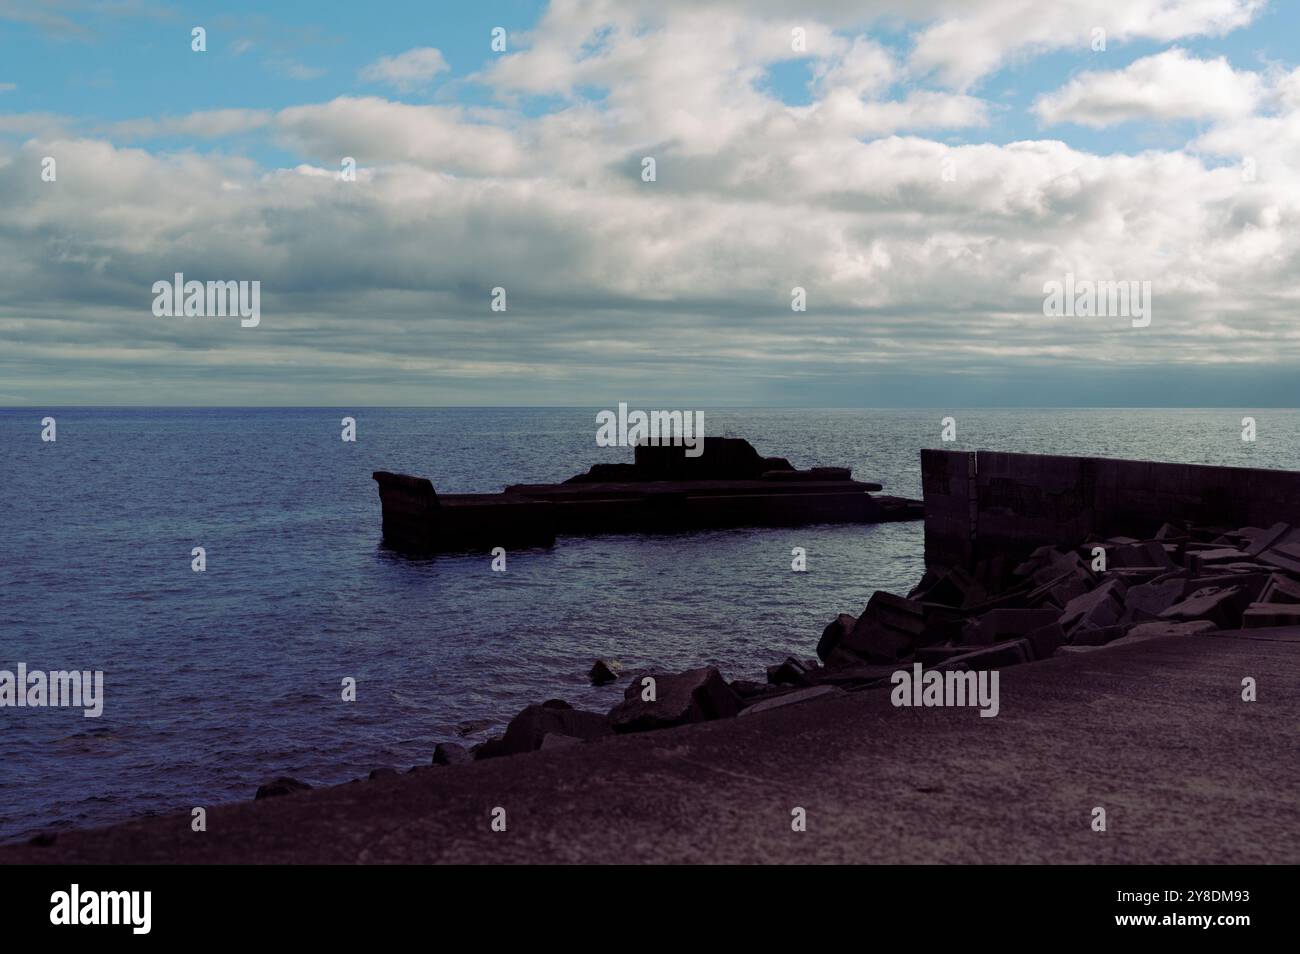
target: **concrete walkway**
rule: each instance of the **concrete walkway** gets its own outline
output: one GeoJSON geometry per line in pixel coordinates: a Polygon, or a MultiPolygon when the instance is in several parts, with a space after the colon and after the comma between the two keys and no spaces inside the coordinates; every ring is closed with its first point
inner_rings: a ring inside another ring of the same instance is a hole
{"type": "Polygon", "coordinates": [[[856,862],[1243,863],[1300,861],[1300,763],[1297,730],[1300,695],[1300,628],[1137,640],[1002,671],[998,717],[980,718],[976,709],[894,709],[885,690],[858,692],[735,719],[312,791],[298,795],[210,808],[207,833],[191,832],[189,812],[57,837],[55,844],[0,847],[0,862],[404,862],[856,862]],[[1240,699],[1245,675],[1258,680],[1258,702],[1240,699]],[[1091,831],[1093,807],[1106,808],[1108,831],[1091,831]],[[491,831],[491,810],[506,810],[507,832],[491,831]],[[791,831],[791,811],[806,809],[807,831],[791,831]]]}

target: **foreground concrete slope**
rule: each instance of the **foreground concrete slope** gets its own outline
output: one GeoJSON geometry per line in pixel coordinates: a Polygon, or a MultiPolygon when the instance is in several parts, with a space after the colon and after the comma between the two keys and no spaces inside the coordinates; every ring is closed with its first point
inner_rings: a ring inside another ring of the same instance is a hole
{"type": "Polygon", "coordinates": [[[729,720],[633,735],[209,809],[207,833],[192,833],[188,812],[92,831],[60,834],[53,844],[0,848],[0,863],[63,862],[271,863],[592,862],[782,862],[1295,863],[1300,860],[1300,761],[1297,757],[1297,702],[1300,698],[1300,628],[1125,640],[1090,651],[1074,651],[1001,672],[1001,714],[981,719],[977,709],[894,709],[887,689],[847,693],[729,720]],[[1246,675],[1258,680],[1258,702],[1242,702],[1241,682],[1246,675]],[[1090,826],[1094,806],[1106,808],[1108,831],[1095,833],[1090,826]],[[791,831],[791,810],[807,809],[807,832],[791,831]],[[505,808],[507,831],[491,831],[491,811],[505,808]]]}

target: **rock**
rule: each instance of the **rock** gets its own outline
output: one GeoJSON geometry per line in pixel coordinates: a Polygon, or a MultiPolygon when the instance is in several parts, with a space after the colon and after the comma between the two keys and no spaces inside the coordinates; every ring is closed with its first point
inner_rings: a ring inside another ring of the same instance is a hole
{"type": "Polygon", "coordinates": [[[736,680],[729,683],[730,688],[742,701],[746,702],[768,696],[775,692],[780,692],[782,688],[766,682],[761,683],[749,680],[736,680]]]}
{"type": "Polygon", "coordinates": [[[888,680],[897,669],[897,664],[873,664],[859,663],[854,665],[837,668],[828,667],[818,675],[818,683],[822,685],[857,686],[869,685],[888,680]]]}
{"type": "Polygon", "coordinates": [[[1060,616],[1060,611],[1051,609],[1033,609],[999,608],[985,613],[968,631],[968,637],[963,641],[973,645],[990,645],[1016,637],[1023,636],[1031,631],[1057,622],[1060,616]]]}
{"type": "Polygon", "coordinates": [[[1241,529],[1238,534],[1250,542],[1243,549],[1250,557],[1257,557],[1274,544],[1282,540],[1291,529],[1287,523],[1274,523],[1268,530],[1250,527],[1241,529]]]}
{"type": "Polygon", "coordinates": [[[679,674],[645,674],[634,679],[625,691],[625,700],[609,712],[609,719],[615,732],[623,733],[643,731],[734,716],[742,709],[740,699],[725,682],[717,668],[709,666],[687,671],[679,674]],[[646,688],[644,678],[654,678],[655,701],[647,701],[643,698],[646,688]]]}
{"type": "Polygon", "coordinates": [[[768,682],[773,685],[808,686],[813,684],[805,665],[793,657],[788,657],[785,661],[778,665],[768,667],[766,671],[768,682]]]}
{"type": "Polygon", "coordinates": [[[1025,602],[1029,607],[1040,608],[1055,606],[1058,610],[1062,608],[1071,600],[1087,592],[1091,583],[1091,577],[1083,567],[1067,568],[1063,573],[1042,583],[1025,595],[1025,602]]]}
{"type": "Polygon", "coordinates": [[[1031,578],[1034,584],[1041,585],[1067,574],[1082,579],[1086,585],[1091,582],[1092,576],[1085,561],[1076,552],[1060,553],[1053,551],[1050,560],[1044,564],[1032,574],[1031,578]]]}
{"type": "Polygon", "coordinates": [[[605,661],[597,659],[588,674],[592,684],[596,686],[601,686],[617,680],[618,676],[608,665],[605,661]]]}
{"type": "Polygon", "coordinates": [[[1224,572],[1228,566],[1215,567],[1216,574],[1209,576],[1194,576],[1187,583],[1185,593],[1189,594],[1197,590],[1212,587],[1240,587],[1244,594],[1240,602],[1243,607],[1248,603],[1261,601],[1259,596],[1272,577],[1270,572],[1246,573],[1224,572]]]}
{"type": "Polygon", "coordinates": [[[546,734],[543,738],[539,749],[543,751],[567,747],[580,743],[584,740],[576,737],[553,732],[546,734]]]}
{"type": "Polygon", "coordinates": [[[774,698],[758,702],[743,710],[739,715],[742,717],[812,700],[842,694],[843,690],[831,685],[821,685],[784,693],[774,698]]]}
{"type": "Polygon", "coordinates": [[[873,595],[853,628],[843,639],[839,647],[869,662],[887,663],[896,661],[907,655],[925,629],[922,604],[878,590],[873,595]]]}
{"type": "Polygon", "coordinates": [[[1188,595],[1185,599],[1159,614],[1160,618],[1177,621],[1197,619],[1206,619],[1225,629],[1235,629],[1240,623],[1242,610],[1248,601],[1244,589],[1239,586],[1210,586],[1196,590],[1188,595]]]}
{"type": "Polygon", "coordinates": [[[1227,547],[1213,549],[1197,551],[1192,555],[1201,567],[1209,567],[1222,564],[1248,560],[1248,554],[1238,549],[1227,547]]]}
{"type": "Polygon", "coordinates": [[[1047,625],[1034,630],[1026,634],[1025,639],[1029,642],[1032,659],[1039,660],[1048,658],[1067,642],[1066,634],[1059,623],[1055,621],[1047,625]]]}
{"type": "Polygon", "coordinates": [[[922,600],[924,596],[941,578],[942,574],[933,568],[926,568],[920,581],[911,589],[907,595],[907,599],[918,600],[922,600]]]}
{"type": "Polygon", "coordinates": [[[1124,642],[1130,642],[1136,639],[1141,639],[1180,635],[1189,635],[1216,630],[1215,624],[1206,620],[1193,620],[1184,622],[1154,621],[1137,625],[1130,629],[1124,638],[1124,642]]]}
{"type": "Polygon", "coordinates": [[[937,581],[920,596],[925,602],[936,603],[955,608],[959,608],[966,604],[969,598],[976,597],[975,602],[981,602],[988,597],[984,590],[964,568],[954,567],[938,575],[937,581]]]}
{"type": "Polygon", "coordinates": [[[940,670],[945,670],[963,667],[972,670],[983,670],[998,669],[1031,661],[1033,657],[1028,639],[1021,638],[1005,641],[991,646],[983,647],[950,658],[938,664],[934,668],[940,670]]]}
{"type": "Polygon", "coordinates": [[[502,737],[492,737],[472,747],[470,753],[475,761],[482,760],[513,754],[505,746],[502,737]]]}
{"type": "Polygon", "coordinates": [[[857,617],[847,614],[841,613],[825,627],[817,646],[816,651],[818,658],[824,662],[828,661],[831,654],[839,645],[843,639],[853,628],[857,621],[857,617]]]}
{"type": "Polygon", "coordinates": [[[1280,574],[1275,574],[1270,577],[1259,597],[1259,602],[1280,603],[1300,603],[1300,583],[1280,574]]]}
{"type": "Polygon", "coordinates": [[[1155,581],[1130,587],[1124,595],[1124,612],[1120,621],[1134,622],[1147,621],[1155,618],[1182,599],[1186,581],[1180,577],[1162,581],[1155,581]]]}
{"type": "Polygon", "coordinates": [[[472,757],[470,753],[464,746],[454,743],[440,743],[435,746],[431,762],[434,765],[447,766],[459,764],[471,761],[472,757]]]}
{"type": "Polygon", "coordinates": [[[1260,555],[1259,559],[1270,566],[1284,571],[1293,577],[1300,578],[1300,559],[1291,557],[1274,550],[1270,550],[1260,555]]]}
{"type": "Polygon", "coordinates": [[[1107,568],[1158,568],[1162,570],[1170,568],[1173,564],[1163,545],[1156,541],[1150,541],[1107,548],[1107,568]]]}
{"type": "Polygon", "coordinates": [[[952,643],[960,641],[964,630],[971,618],[966,611],[940,604],[922,602],[924,630],[914,645],[914,649],[945,643],[952,643]]]}
{"type": "Polygon", "coordinates": [[[1076,627],[1084,624],[1092,628],[1098,628],[1116,623],[1124,611],[1123,597],[1125,592],[1123,583],[1116,579],[1109,579],[1091,591],[1069,601],[1063,609],[1059,622],[1068,635],[1076,627]]]}
{"type": "Polygon", "coordinates": [[[1273,626],[1290,626],[1300,624],[1300,603],[1274,603],[1256,602],[1249,605],[1242,615],[1242,627],[1248,629],[1273,626]]]}
{"type": "Polygon", "coordinates": [[[370,772],[368,777],[371,781],[382,778],[389,777],[395,777],[399,775],[397,771],[390,767],[382,767],[374,769],[370,772]]]}
{"type": "Polygon", "coordinates": [[[539,705],[531,705],[524,708],[509,724],[502,739],[501,754],[517,754],[534,751],[540,748],[545,736],[551,732],[586,740],[610,734],[612,730],[604,714],[577,710],[558,699],[539,705]],[[564,708],[553,703],[560,702],[564,708]]]}
{"type": "Polygon", "coordinates": [[[312,786],[288,776],[281,776],[259,787],[255,795],[255,800],[288,795],[302,791],[310,790],[312,786]]]}

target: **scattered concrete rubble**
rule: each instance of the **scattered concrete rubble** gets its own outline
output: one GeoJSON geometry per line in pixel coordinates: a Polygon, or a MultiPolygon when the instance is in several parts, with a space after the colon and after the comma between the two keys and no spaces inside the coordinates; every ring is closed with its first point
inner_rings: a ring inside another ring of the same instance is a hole
{"type": "MultiPolygon", "coordinates": [[[[853,690],[887,686],[896,670],[916,664],[939,670],[994,670],[1047,658],[1058,652],[1083,654],[1154,637],[1300,624],[1300,529],[1281,522],[1270,527],[1218,528],[1168,522],[1148,541],[1123,536],[1086,540],[1075,549],[1042,545],[1017,564],[999,554],[972,567],[931,568],[906,598],[877,590],[858,616],[842,612],[827,624],[816,647],[817,659],[790,658],[767,668],[767,681],[727,680],[711,665],[678,673],[633,673],[621,701],[607,713],[576,710],[560,699],[526,707],[510,721],[503,735],[468,749],[448,742],[436,746],[431,765],[441,766],[584,743],[615,735],[767,712],[853,690]]],[[[257,798],[288,794],[311,786],[282,777],[258,789],[257,798]]],[[[599,686],[620,678],[613,668],[599,660],[588,675],[599,686]]]]}
{"type": "Polygon", "coordinates": [[[1062,648],[1098,648],[1126,640],[1162,635],[1300,624],[1300,529],[1281,523],[1269,527],[1229,529],[1167,523],[1149,540],[1120,537],[1087,540],[1075,550],[1043,545],[1007,573],[1003,558],[983,561],[971,571],[958,567],[930,571],[906,599],[877,591],[858,618],[841,613],[827,626],[817,647],[825,670],[805,675],[807,685],[833,681],[835,671],[859,669],[864,683],[883,680],[871,664],[920,662],[937,667],[993,668],[1045,658],[1062,648]]]}

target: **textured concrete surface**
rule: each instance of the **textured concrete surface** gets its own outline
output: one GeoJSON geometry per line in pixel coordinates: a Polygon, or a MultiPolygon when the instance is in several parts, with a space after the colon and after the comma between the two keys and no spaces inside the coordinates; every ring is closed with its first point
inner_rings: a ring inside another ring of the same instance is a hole
{"type": "Polygon", "coordinates": [[[1300,861],[1300,761],[1297,757],[1297,703],[1300,698],[1300,628],[1132,640],[1002,671],[999,716],[980,719],[977,709],[894,709],[887,691],[872,690],[810,701],[750,717],[602,741],[210,809],[206,833],[193,833],[187,812],[93,831],[63,833],[53,844],[0,847],[0,863],[43,862],[858,862],[1239,863],[1300,861]],[[489,813],[498,805],[506,810],[507,831],[492,832],[489,813]],[[1106,808],[1109,831],[1091,831],[1093,806],[1106,808]],[[1258,702],[1241,701],[1244,676],[1258,681],[1258,702]],[[791,831],[791,810],[807,811],[807,832],[791,831]]]}

